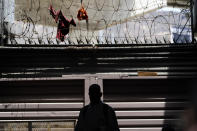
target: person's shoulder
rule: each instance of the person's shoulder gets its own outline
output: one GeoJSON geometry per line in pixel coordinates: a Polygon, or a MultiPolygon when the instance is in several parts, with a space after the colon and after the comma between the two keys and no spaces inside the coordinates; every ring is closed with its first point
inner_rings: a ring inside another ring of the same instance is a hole
{"type": "Polygon", "coordinates": [[[114,112],[114,109],[109,105],[105,103],[103,103],[104,108],[107,108],[108,111],[114,112]]]}
{"type": "Polygon", "coordinates": [[[84,106],[83,109],[82,107],[80,111],[82,111],[82,112],[88,109],[89,105],[84,106]]]}

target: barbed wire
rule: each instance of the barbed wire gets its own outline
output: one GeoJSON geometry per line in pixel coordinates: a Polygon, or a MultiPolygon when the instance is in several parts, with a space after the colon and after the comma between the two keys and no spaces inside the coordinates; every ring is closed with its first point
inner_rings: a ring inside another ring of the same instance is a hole
{"type": "Polygon", "coordinates": [[[55,45],[59,44],[66,45],[91,44],[89,45],[102,44],[143,44],[156,43],[160,44],[173,43],[191,43],[191,23],[190,2],[187,0],[182,8],[173,6],[168,7],[166,0],[128,0],[83,0],[83,5],[89,16],[89,30],[86,26],[85,21],[77,21],[77,12],[81,4],[81,0],[61,0],[43,2],[42,0],[25,0],[21,2],[23,0],[15,0],[16,7],[14,12],[9,12],[4,18],[3,28],[7,30],[8,33],[4,36],[11,44],[44,45],[55,45]],[[56,39],[57,27],[48,10],[49,4],[52,4],[56,10],[60,9],[67,18],[74,18],[77,23],[77,27],[70,27],[70,33],[66,36],[64,41],[62,42],[56,39]],[[15,18],[15,20],[11,22],[6,22],[7,17],[11,16],[15,18]]]}

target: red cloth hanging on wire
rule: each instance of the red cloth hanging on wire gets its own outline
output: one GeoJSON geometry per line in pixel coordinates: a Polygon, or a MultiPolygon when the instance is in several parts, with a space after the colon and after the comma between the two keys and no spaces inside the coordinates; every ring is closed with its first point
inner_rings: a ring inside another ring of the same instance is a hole
{"type": "Polygon", "coordinates": [[[65,37],[69,32],[69,30],[70,24],[74,26],[76,26],[76,24],[74,20],[74,19],[69,20],[63,15],[61,10],[60,10],[56,12],[52,6],[51,4],[49,8],[50,13],[55,20],[57,24],[58,22],[57,34],[56,38],[62,41],[63,42],[65,37]]]}
{"type": "Polygon", "coordinates": [[[87,28],[88,31],[88,17],[87,12],[84,8],[82,4],[82,0],[81,2],[81,7],[78,11],[77,17],[79,21],[84,20],[86,20],[87,28]]]}
{"type": "Polygon", "coordinates": [[[78,14],[77,17],[79,21],[84,20],[88,20],[88,17],[87,12],[81,4],[81,8],[78,10],[78,14]]]}

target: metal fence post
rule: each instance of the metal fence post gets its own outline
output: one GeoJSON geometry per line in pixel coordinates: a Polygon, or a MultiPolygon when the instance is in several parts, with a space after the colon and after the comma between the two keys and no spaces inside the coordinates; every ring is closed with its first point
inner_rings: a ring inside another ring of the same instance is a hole
{"type": "Polygon", "coordinates": [[[0,45],[4,44],[3,43],[3,39],[4,31],[3,33],[4,29],[3,26],[4,12],[4,0],[0,0],[0,45]]]}
{"type": "Polygon", "coordinates": [[[32,131],[32,122],[28,122],[28,131],[32,131]]]}
{"type": "Polygon", "coordinates": [[[194,7],[193,9],[194,1],[192,0],[190,0],[190,5],[191,19],[191,24],[192,38],[192,43],[194,43],[194,22],[193,19],[194,21],[193,15],[193,11],[194,7]]]}

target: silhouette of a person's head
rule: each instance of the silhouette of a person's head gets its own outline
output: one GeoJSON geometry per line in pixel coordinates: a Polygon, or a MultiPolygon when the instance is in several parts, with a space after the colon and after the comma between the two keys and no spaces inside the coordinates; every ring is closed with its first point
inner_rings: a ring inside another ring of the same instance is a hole
{"type": "Polygon", "coordinates": [[[102,93],[101,90],[100,86],[96,84],[94,84],[90,86],[89,89],[89,93],[90,103],[92,104],[96,104],[100,102],[101,100],[102,93]]]}

